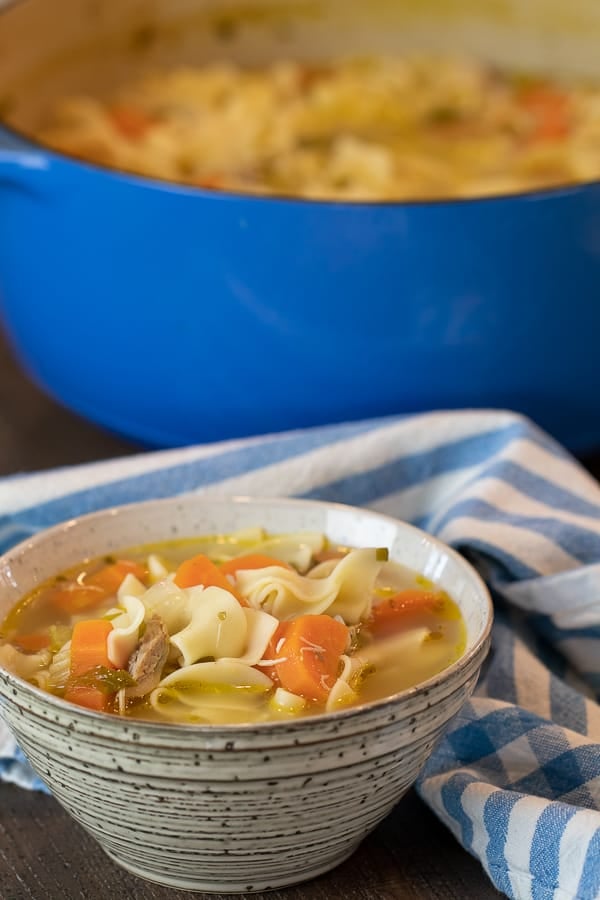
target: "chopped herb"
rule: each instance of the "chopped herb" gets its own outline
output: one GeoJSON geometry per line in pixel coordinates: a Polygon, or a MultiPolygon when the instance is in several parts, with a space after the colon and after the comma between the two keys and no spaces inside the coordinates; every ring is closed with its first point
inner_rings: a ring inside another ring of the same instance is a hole
{"type": "Polygon", "coordinates": [[[440,630],[433,630],[435,631],[430,631],[428,635],[424,638],[424,642],[430,642],[439,640],[443,639],[443,632],[440,630]]]}
{"type": "Polygon", "coordinates": [[[233,40],[236,36],[238,29],[238,23],[233,18],[224,17],[216,19],[213,23],[213,32],[218,39],[224,42],[233,40]]]}
{"type": "Polygon", "coordinates": [[[456,124],[463,119],[462,113],[457,109],[453,107],[443,106],[435,107],[428,112],[427,117],[430,124],[437,125],[447,125],[456,124]]]}
{"type": "Polygon", "coordinates": [[[358,625],[349,627],[350,642],[350,646],[348,651],[351,655],[357,650],[361,643],[360,638],[362,623],[358,625]]]}
{"type": "Polygon", "coordinates": [[[157,32],[156,28],[153,24],[147,23],[136,28],[132,33],[130,39],[130,46],[132,50],[142,52],[150,48],[155,43],[157,36],[157,32]]]}
{"type": "Polygon", "coordinates": [[[340,175],[332,179],[333,186],[340,189],[349,188],[352,186],[352,179],[348,176],[344,175],[340,175]]]}
{"type": "Polygon", "coordinates": [[[516,72],[507,74],[506,78],[509,84],[517,91],[526,91],[538,88],[544,85],[544,79],[538,75],[526,72],[516,72]]]}
{"type": "Polygon", "coordinates": [[[382,562],[388,561],[389,557],[389,552],[387,548],[378,548],[375,550],[376,560],[379,561],[384,561],[382,562]]]}
{"type": "Polygon", "coordinates": [[[180,175],[184,177],[190,177],[194,175],[196,171],[196,164],[195,160],[181,156],[177,161],[177,167],[180,175]]]}
{"type": "Polygon", "coordinates": [[[369,663],[364,665],[359,669],[356,672],[351,679],[350,687],[357,692],[365,679],[376,672],[376,668],[374,664],[369,663]]]}
{"type": "Polygon", "coordinates": [[[221,621],[225,621],[227,618],[227,614],[225,611],[221,611],[217,614],[217,618],[221,621]]]}

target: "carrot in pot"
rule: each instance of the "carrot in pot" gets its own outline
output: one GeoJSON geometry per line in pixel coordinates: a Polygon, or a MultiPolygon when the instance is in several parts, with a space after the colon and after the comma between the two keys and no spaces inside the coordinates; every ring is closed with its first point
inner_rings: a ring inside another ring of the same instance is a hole
{"type": "Polygon", "coordinates": [[[207,175],[192,181],[193,185],[201,188],[218,189],[224,186],[226,180],[224,176],[216,175],[207,175]]]}
{"type": "Polygon", "coordinates": [[[212,586],[218,587],[228,591],[235,596],[242,605],[247,606],[246,602],[236,590],[221,569],[204,554],[199,554],[181,563],[176,572],[174,580],[176,585],[181,588],[187,588],[201,585],[206,588],[212,586]]]}
{"type": "Polygon", "coordinates": [[[121,135],[132,140],[140,140],[157,121],[150,115],[144,111],[136,107],[123,105],[116,105],[109,108],[108,113],[111,120],[114,126],[121,135]]]}
{"type": "Polygon", "coordinates": [[[569,134],[571,127],[571,118],[572,110],[568,95],[559,89],[543,83],[522,89],[519,94],[520,105],[531,115],[533,123],[532,141],[561,140],[569,134]]]}
{"type": "Polygon", "coordinates": [[[67,688],[64,695],[66,700],[91,709],[102,711],[107,709],[111,696],[93,685],[76,684],[77,679],[90,673],[99,668],[115,670],[116,666],[109,660],[107,643],[109,635],[113,627],[111,623],[103,619],[81,621],[75,624],[71,640],[70,659],[70,679],[71,683],[67,688]]]}
{"type": "Polygon", "coordinates": [[[325,702],[337,679],[341,657],[349,644],[349,630],[342,622],[327,615],[307,615],[288,622],[283,641],[276,656],[281,660],[276,667],[280,684],[284,689],[301,696],[310,701],[325,702]]]}

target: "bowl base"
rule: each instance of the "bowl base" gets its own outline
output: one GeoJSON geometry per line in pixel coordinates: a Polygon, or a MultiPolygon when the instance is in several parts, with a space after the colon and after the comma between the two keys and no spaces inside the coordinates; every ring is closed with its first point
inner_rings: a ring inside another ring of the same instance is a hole
{"type": "Polygon", "coordinates": [[[276,876],[272,878],[266,878],[229,881],[214,881],[206,880],[206,875],[199,874],[197,878],[180,878],[174,873],[165,873],[164,876],[154,871],[144,870],[119,857],[103,847],[104,852],[113,862],[130,873],[147,881],[173,889],[186,890],[192,892],[222,894],[243,894],[258,893],[292,886],[311,880],[332,870],[343,863],[355,853],[362,839],[349,850],[317,867],[294,872],[286,876],[276,876]]]}

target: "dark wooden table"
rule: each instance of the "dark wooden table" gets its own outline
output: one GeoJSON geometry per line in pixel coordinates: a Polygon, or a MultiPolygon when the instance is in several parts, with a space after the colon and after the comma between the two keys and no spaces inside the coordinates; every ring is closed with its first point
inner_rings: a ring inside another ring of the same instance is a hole
{"type": "MultiPolygon", "coordinates": [[[[479,863],[468,855],[412,791],[403,799],[384,823],[369,837],[351,859],[334,872],[299,887],[256,896],[277,900],[388,900],[395,898],[486,900],[502,896],[489,883],[479,863]]],[[[204,895],[168,890],[137,879],[116,867],[93,841],[50,797],[0,784],[0,900],[120,900],[125,897],[134,900],[183,900],[204,895]]],[[[0,334],[0,475],[41,469],[127,454],[140,449],[77,418],[43,395],[19,370],[0,334]]]]}

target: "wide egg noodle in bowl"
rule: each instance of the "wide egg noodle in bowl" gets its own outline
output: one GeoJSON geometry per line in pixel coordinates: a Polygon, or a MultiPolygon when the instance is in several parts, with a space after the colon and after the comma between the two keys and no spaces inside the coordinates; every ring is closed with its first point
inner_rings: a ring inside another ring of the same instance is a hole
{"type": "Polygon", "coordinates": [[[16,605],[2,624],[0,663],[45,690],[81,706],[118,715],[200,724],[250,723],[327,712],[372,699],[380,699],[427,679],[458,659],[465,646],[465,627],[460,611],[449,596],[402,565],[389,561],[387,548],[331,546],[323,533],[306,532],[272,535],[259,528],[230,534],[123,550],[123,556],[88,560],[43,584],[16,605]]]}

